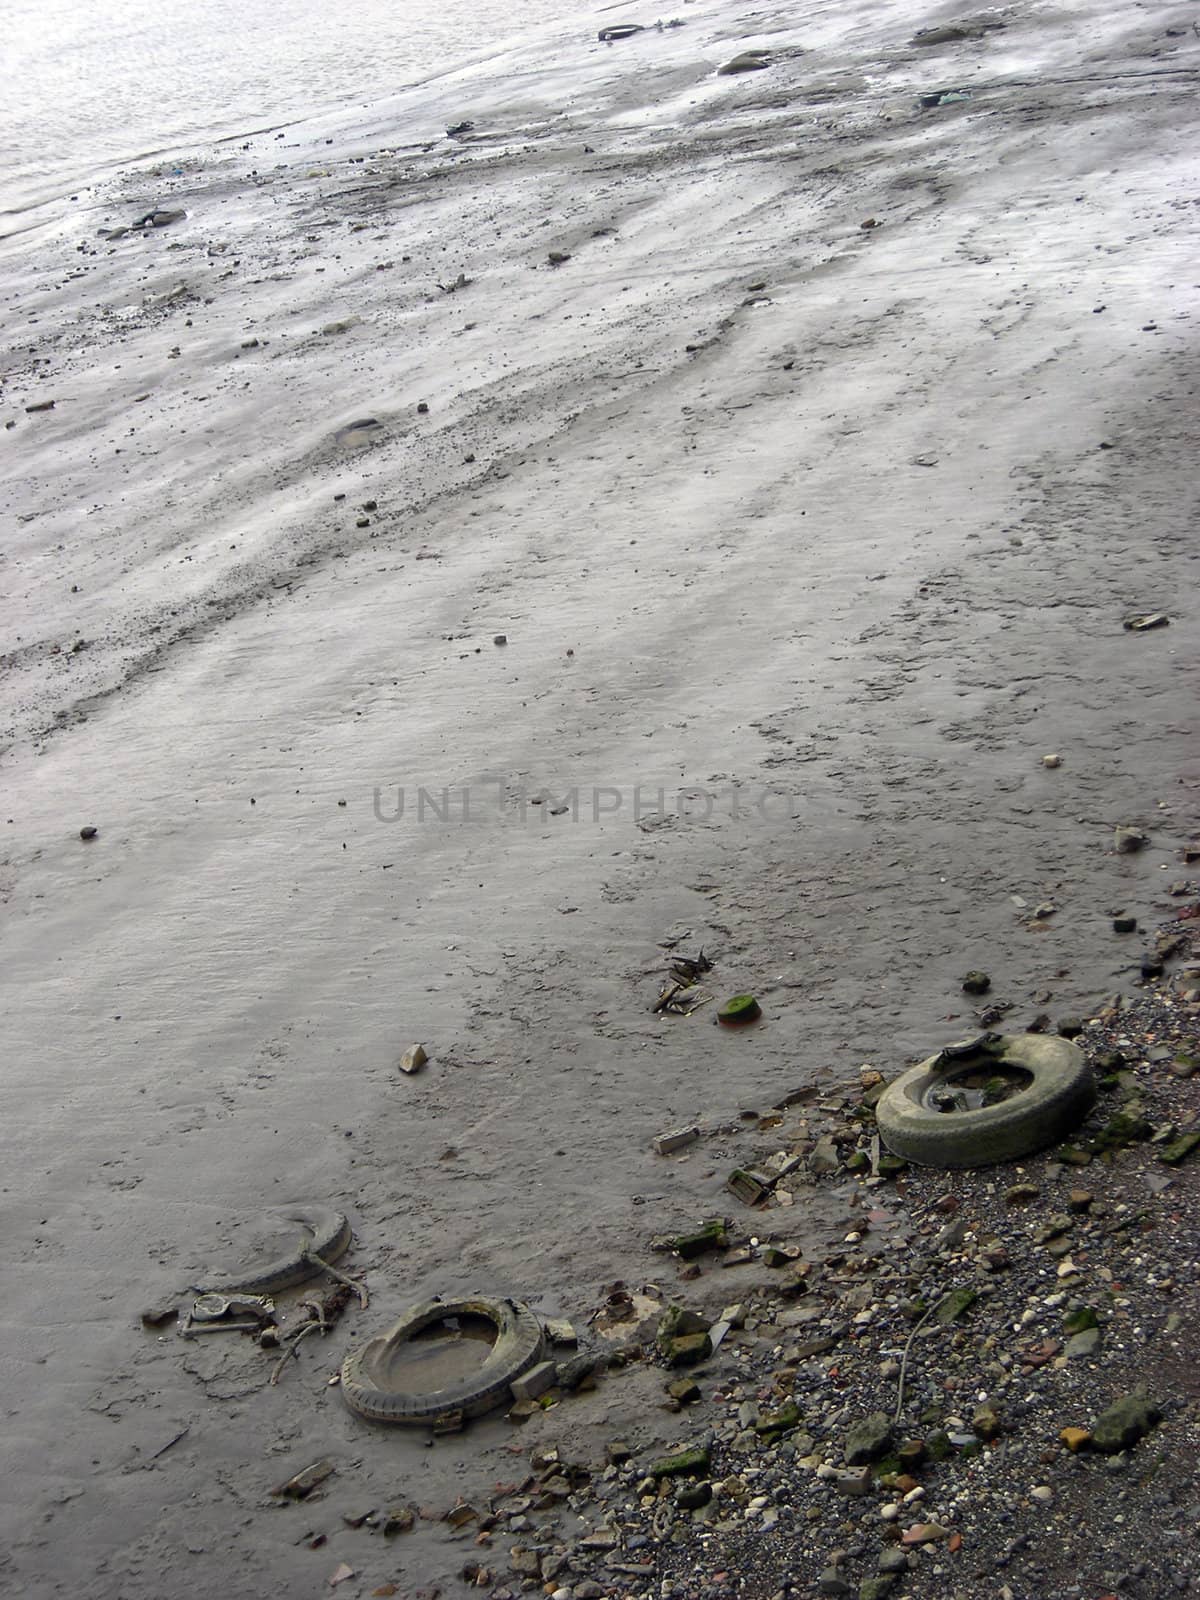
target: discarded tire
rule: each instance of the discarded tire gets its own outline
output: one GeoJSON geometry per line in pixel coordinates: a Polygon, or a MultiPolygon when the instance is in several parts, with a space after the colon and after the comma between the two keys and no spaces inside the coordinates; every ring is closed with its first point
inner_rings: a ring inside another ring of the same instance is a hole
{"type": "Polygon", "coordinates": [[[478,1298],[447,1302],[434,1300],[411,1309],[390,1329],[347,1357],[341,1369],[341,1391],[348,1407],[362,1417],[380,1423],[432,1426],[442,1420],[476,1418],[508,1402],[511,1383],[540,1361],[543,1349],[543,1330],[537,1318],[527,1307],[515,1301],[478,1298]],[[457,1317],[484,1318],[496,1327],[496,1338],[485,1361],[473,1372],[442,1387],[426,1391],[409,1391],[385,1385],[388,1358],[430,1325],[457,1317]]]}
{"type": "Polygon", "coordinates": [[[893,1153],[915,1163],[942,1168],[965,1168],[990,1165],[1017,1158],[1057,1142],[1079,1123],[1096,1099],[1092,1073],[1081,1051],[1067,1039],[1031,1034],[1008,1036],[989,1034],[939,1052],[890,1083],[876,1106],[877,1124],[882,1140],[893,1153]]]}
{"type": "Polygon", "coordinates": [[[315,1256],[328,1263],[343,1255],[352,1241],[352,1231],[346,1215],[325,1206],[301,1204],[271,1208],[264,1214],[282,1228],[295,1228],[295,1247],[288,1252],[242,1274],[233,1274],[194,1285],[198,1292],[226,1294],[238,1291],[256,1294],[271,1294],[306,1282],[320,1274],[321,1267],[309,1258],[315,1256]]]}

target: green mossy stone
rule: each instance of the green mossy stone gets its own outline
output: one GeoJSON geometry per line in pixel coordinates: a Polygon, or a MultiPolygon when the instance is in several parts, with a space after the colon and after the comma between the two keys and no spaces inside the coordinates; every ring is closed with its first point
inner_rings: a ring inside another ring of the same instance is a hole
{"type": "Polygon", "coordinates": [[[679,1476],[690,1476],[701,1477],[708,1473],[710,1465],[710,1450],[706,1447],[696,1447],[662,1459],[650,1466],[649,1476],[656,1479],[679,1476]]]}

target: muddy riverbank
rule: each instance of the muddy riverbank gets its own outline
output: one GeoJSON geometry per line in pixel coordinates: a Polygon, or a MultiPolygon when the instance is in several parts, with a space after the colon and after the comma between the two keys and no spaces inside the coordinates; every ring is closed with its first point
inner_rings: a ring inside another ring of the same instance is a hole
{"type": "MultiPolygon", "coordinates": [[[[337,1459],[337,1517],[395,1494],[431,1506],[515,1475],[503,1420],[430,1448],[355,1420],[326,1382],[348,1347],[429,1294],[512,1293],[544,1313],[585,1318],[612,1282],[655,1279],[651,1239],[722,1209],[724,1165],[656,1157],[653,1137],[687,1122],[734,1127],[802,1085],[821,1092],[869,1062],[888,1073],[974,1025],[962,974],[987,969],[1007,1026],[1082,1014],[1138,982],[1142,937],[1114,934],[1114,911],[1154,926],[1195,820],[1195,83],[1200,47],[1187,22],[1094,4],[1006,9],[1003,28],[923,45],[913,35],[951,16],[903,4],[755,10],[713,0],[615,46],[578,33],[446,75],[368,112],[320,119],[84,191],[69,220],[5,244],[3,818],[5,1064],[0,1085],[8,1285],[0,1341],[7,1380],[0,1574],[28,1595],[319,1594],[342,1558],[335,1542],[314,1553],[268,1491],[309,1460],[337,1459]],[[183,1288],[264,1204],[305,1197],[348,1211],[373,1300],[268,1387],[269,1357],[247,1345],[143,1331],[140,1309],[183,1288]],[[713,955],[716,994],[756,993],[765,1019],[744,1034],[652,1011],[669,939],[713,955]],[[750,48],[772,52],[766,69],[721,77],[718,67],[750,48]],[[1149,848],[1116,854],[1115,826],[1142,827],[1149,848]],[[431,1059],[413,1078],[396,1067],[418,1039],[431,1059]],[[1129,615],[1159,611],[1169,626],[1127,632],[1129,615]],[[161,207],[183,218],[111,236],[161,207]]],[[[636,1420],[639,1450],[674,1437],[655,1378],[638,1374],[577,1401],[576,1446],[594,1452],[636,1420]]],[[[457,1584],[463,1552],[425,1522],[346,1579],[342,1594],[457,1584]]],[[[849,1200],[835,1184],[771,1222],[812,1252],[845,1234],[849,1200]]]]}

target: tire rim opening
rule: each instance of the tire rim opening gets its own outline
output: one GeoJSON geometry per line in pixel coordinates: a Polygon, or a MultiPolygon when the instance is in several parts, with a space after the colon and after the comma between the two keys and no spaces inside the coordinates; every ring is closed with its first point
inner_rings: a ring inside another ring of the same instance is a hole
{"type": "Polygon", "coordinates": [[[940,1076],[925,1092],[920,1103],[928,1110],[942,1113],[975,1110],[1002,1103],[1027,1089],[1034,1081],[1032,1073],[1022,1068],[996,1061],[987,1061],[940,1076]]]}
{"type": "Polygon", "coordinates": [[[491,1354],[498,1335],[498,1327],[483,1315],[459,1314],[432,1321],[407,1338],[388,1342],[363,1364],[371,1379],[379,1388],[399,1393],[431,1393],[472,1376],[482,1368],[491,1354]]]}

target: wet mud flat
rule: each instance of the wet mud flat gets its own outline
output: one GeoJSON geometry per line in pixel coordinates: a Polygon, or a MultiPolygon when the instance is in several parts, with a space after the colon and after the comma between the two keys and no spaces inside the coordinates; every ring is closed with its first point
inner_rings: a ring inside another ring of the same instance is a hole
{"type": "MultiPolygon", "coordinates": [[[[27,1594],[318,1593],[343,1563],[342,1593],[460,1586],[467,1539],[437,1519],[490,1484],[524,1479],[530,1449],[553,1441],[601,1474],[613,1439],[648,1457],[680,1442],[658,1366],[637,1362],[515,1429],[500,1416],[432,1444],[352,1417],[332,1383],[348,1350],[430,1295],[506,1294],[585,1329],[619,1282],[636,1295],[688,1285],[650,1245],[732,1209],[727,1173],[763,1152],[758,1128],[794,1090],[820,1098],[868,1064],[887,1076],[976,1028],[1091,1018],[1108,995],[1136,993],[1196,827],[1194,104],[1197,41],[1174,22],[1096,5],[1006,13],[1004,27],[914,43],[947,19],[902,5],[753,13],[716,3],[608,46],[576,27],[355,114],[249,138],[82,193],[68,220],[3,241],[5,562],[2,1145],[9,1292],[0,1331],[7,1386],[0,1575],[27,1594]],[[356,1240],[345,1266],[371,1289],[284,1366],[247,1337],[143,1329],[140,1310],[184,1293],[268,1206],[308,1198],[348,1214],[356,1240]],[[672,952],[706,951],[714,1003],[683,1016],[654,1010],[672,952]],[[429,1511],[399,1540],[342,1521],[399,1501],[429,1511]],[[270,1489],[321,1459],[338,1469],[300,1504],[270,1489]],[[751,992],[763,1010],[752,1029],[715,1026],[716,1003],[751,992]],[[654,1138],[694,1124],[705,1137],[665,1159],[654,1138]],[[719,67],[756,49],[770,65],[722,77],[719,67]],[[430,1060],[411,1076],[398,1063],[419,1039],[430,1060]],[[184,217],[100,237],[174,209],[184,217]]],[[[811,1183],[752,1223],[777,1246],[816,1258],[853,1231],[852,1185],[811,1183]]],[[[701,1279],[714,1316],[768,1272],[754,1257],[701,1279]]]]}

